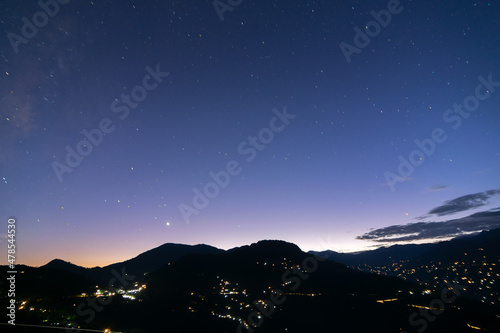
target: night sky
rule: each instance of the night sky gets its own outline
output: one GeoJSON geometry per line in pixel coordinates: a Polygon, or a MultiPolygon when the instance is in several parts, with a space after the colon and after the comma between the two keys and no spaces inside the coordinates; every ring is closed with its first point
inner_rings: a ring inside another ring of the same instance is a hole
{"type": "Polygon", "coordinates": [[[57,257],[84,266],[104,265],[130,258],[164,243],[207,244],[226,249],[266,239],[281,239],[295,243],[304,250],[355,251],[402,241],[426,242],[500,226],[500,37],[500,4],[496,1],[301,1],[297,0],[145,1],[46,1],[45,11],[36,1],[5,0],[0,3],[0,21],[3,33],[0,39],[0,206],[2,249],[6,254],[7,218],[16,217],[17,263],[40,266],[57,257]]]}

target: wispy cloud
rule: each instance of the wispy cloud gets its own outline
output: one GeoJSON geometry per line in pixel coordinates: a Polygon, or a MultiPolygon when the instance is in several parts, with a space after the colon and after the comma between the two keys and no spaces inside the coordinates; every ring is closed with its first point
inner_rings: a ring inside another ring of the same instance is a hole
{"type": "Polygon", "coordinates": [[[443,186],[433,186],[429,188],[429,192],[435,192],[445,190],[449,188],[449,186],[445,186],[447,185],[443,186]]]}
{"type": "Polygon", "coordinates": [[[500,228],[500,210],[497,208],[492,210],[477,213],[461,218],[450,220],[443,222],[420,222],[403,225],[395,225],[373,230],[355,238],[362,240],[368,240],[376,242],[397,242],[438,239],[459,236],[468,233],[500,228]]]}
{"type": "Polygon", "coordinates": [[[452,200],[447,201],[442,205],[437,207],[430,210],[428,214],[433,215],[441,216],[450,215],[459,212],[465,211],[486,205],[488,203],[488,199],[495,195],[500,194],[500,190],[497,189],[473,194],[466,195],[452,200]]]}

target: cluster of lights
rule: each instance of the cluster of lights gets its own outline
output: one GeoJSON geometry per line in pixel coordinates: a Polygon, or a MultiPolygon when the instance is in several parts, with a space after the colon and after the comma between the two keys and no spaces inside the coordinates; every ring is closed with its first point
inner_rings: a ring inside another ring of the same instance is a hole
{"type": "MultiPolygon", "coordinates": [[[[493,260],[488,260],[486,256],[482,256],[482,260],[474,260],[467,262],[462,260],[456,261],[449,266],[445,266],[442,262],[438,262],[418,267],[411,267],[414,263],[409,260],[403,260],[395,262],[388,266],[383,266],[373,267],[365,264],[353,268],[381,275],[394,275],[406,280],[409,279],[413,280],[424,286],[430,287],[434,289],[439,289],[439,285],[443,279],[443,275],[439,276],[438,272],[444,272],[446,277],[450,278],[459,276],[462,281],[470,286],[467,291],[472,294],[480,298],[483,303],[487,303],[491,305],[499,304],[500,294],[492,291],[500,277],[500,273],[495,272],[496,264],[493,260]],[[425,281],[411,276],[424,272],[430,276],[425,281]],[[480,276],[479,280],[476,275],[480,276]]],[[[485,251],[481,248],[478,248],[479,251],[485,251]]],[[[463,253],[464,256],[468,256],[468,253],[463,253]]]]}

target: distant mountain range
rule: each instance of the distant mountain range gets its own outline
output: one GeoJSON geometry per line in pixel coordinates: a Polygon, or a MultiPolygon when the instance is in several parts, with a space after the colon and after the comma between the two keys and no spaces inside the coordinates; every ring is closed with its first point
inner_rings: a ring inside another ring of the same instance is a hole
{"type": "MultiPolygon", "coordinates": [[[[333,261],[354,267],[359,265],[382,266],[387,266],[396,261],[402,261],[409,260],[424,263],[434,261],[439,261],[448,263],[464,259],[464,253],[468,253],[468,259],[483,256],[486,251],[496,258],[500,259],[500,228],[489,231],[484,231],[477,235],[460,237],[452,240],[437,243],[414,245],[416,244],[402,245],[396,245],[389,247],[382,247],[374,250],[357,253],[339,253],[331,250],[321,251],[311,251],[307,253],[319,255],[333,261]]],[[[131,259],[103,267],[85,268],[59,259],[55,259],[40,268],[50,268],[72,273],[87,279],[104,282],[108,279],[110,270],[118,270],[125,266],[129,275],[140,276],[157,270],[168,263],[172,263],[187,255],[194,254],[210,254],[215,255],[227,252],[242,251],[250,246],[245,246],[225,251],[205,244],[193,245],[167,243],[143,253],[131,259]]]]}
{"type": "Polygon", "coordinates": [[[111,270],[120,271],[124,266],[128,275],[140,277],[150,272],[155,271],[166,264],[174,262],[189,254],[218,254],[226,251],[207,245],[201,244],[192,246],[188,245],[171,243],[167,243],[160,246],[140,254],[133,258],[122,262],[116,263],[103,267],[85,268],[59,259],[55,259],[40,268],[50,268],[72,273],[84,278],[96,281],[96,282],[105,283],[111,278],[111,270]]]}
{"type": "Polygon", "coordinates": [[[498,306],[500,306],[500,257],[500,228],[489,231],[484,231],[477,235],[459,237],[452,240],[433,244],[411,245],[397,245],[357,254],[344,254],[331,251],[315,252],[309,252],[325,256],[330,260],[343,263],[352,268],[374,273],[398,277],[427,286],[434,288],[442,288],[447,280],[458,278],[470,284],[463,296],[498,306]]]}
{"type": "MultiPolygon", "coordinates": [[[[54,260],[39,268],[18,265],[17,288],[18,324],[65,326],[70,321],[83,328],[135,333],[152,332],[304,332],[429,332],[474,332],[480,329],[485,332],[496,332],[500,324],[500,307],[481,301],[470,300],[463,296],[468,282],[447,277],[439,289],[396,277],[359,271],[347,266],[363,269],[386,267],[388,274],[393,266],[395,275],[405,264],[430,268],[437,259],[444,270],[470,260],[477,260],[485,274],[498,274],[484,265],[486,258],[498,261],[499,229],[478,235],[435,244],[397,246],[356,254],[341,254],[330,251],[319,253],[304,253],[297,245],[282,241],[267,240],[225,251],[206,245],[165,244],[129,260],[104,267],[83,268],[61,260],[54,260]]],[[[25,332],[22,328],[8,327],[7,332],[25,332]]],[[[6,278],[0,281],[1,290],[7,290],[6,278]]],[[[0,271],[6,276],[7,266],[0,266],[0,271]]]]}
{"type": "Polygon", "coordinates": [[[500,258],[500,229],[495,229],[490,231],[482,231],[480,234],[472,236],[463,236],[447,241],[429,244],[424,244],[416,245],[412,244],[406,245],[396,245],[389,247],[383,247],[373,250],[354,254],[350,253],[340,253],[328,250],[320,252],[316,251],[310,251],[308,252],[328,257],[329,260],[340,262],[350,266],[364,265],[377,266],[387,266],[397,261],[409,260],[423,262],[439,261],[448,263],[460,260],[464,258],[464,253],[468,253],[469,258],[482,256],[484,249],[497,259],[500,258]],[[483,250],[478,250],[478,248],[483,248],[483,250]]]}

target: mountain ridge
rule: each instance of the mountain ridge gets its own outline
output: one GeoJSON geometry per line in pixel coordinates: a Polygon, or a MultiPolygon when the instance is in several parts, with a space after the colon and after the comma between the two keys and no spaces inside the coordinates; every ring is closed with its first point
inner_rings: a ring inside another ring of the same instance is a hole
{"type": "Polygon", "coordinates": [[[456,260],[458,252],[462,251],[462,246],[470,247],[482,242],[495,251],[500,253],[499,242],[494,241],[500,238],[500,228],[487,231],[483,231],[478,234],[455,238],[451,240],[436,243],[424,244],[393,245],[359,253],[339,253],[331,250],[303,252],[296,244],[282,240],[276,240],[264,239],[251,244],[232,248],[227,250],[220,249],[206,244],[189,245],[177,243],[166,243],[141,253],[134,257],[126,260],[101,267],[97,266],[89,268],[83,267],[61,259],[54,259],[39,268],[47,268],[56,269],[72,273],[87,279],[96,281],[100,283],[106,283],[112,276],[111,272],[126,269],[127,274],[134,276],[141,276],[159,269],[163,266],[176,261],[187,255],[200,254],[225,254],[236,257],[249,251],[263,258],[272,258],[278,256],[275,251],[288,251],[300,257],[300,253],[323,256],[335,262],[350,266],[355,266],[366,264],[373,266],[383,266],[399,260],[413,260],[426,261],[436,257],[437,251],[442,259],[446,255],[447,260],[456,260]]]}
{"type": "MultiPolygon", "coordinates": [[[[420,325],[418,321],[409,322],[410,317],[442,297],[443,291],[461,296],[463,292],[462,282],[453,282],[453,289],[435,289],[396,277],[359,271],[344,264],[325,259],[303,251],[297,245],[284,241],[265,240],[226,251],[203,246],[195,250],[195,246],[167,246],[148,252],[146,256],[160,257],[165,264],[150,274],[131,276],[127,265],[116,267],[115,275],[98,285],[92,285],[90,281],[53,267],[93,272],[95,268],[85,269],[61,260],[53,260],[47,268],[27,268],[18,278],[20,295],[18,299],[26,301],[33,310],[18,311],[19,320],[29,320],[36,325],[48,320],[56,326],[66,325],[69,319],[93,329],[112,327],[114,331],[147,332],[164,331],[167,326],[171,332],[194,332],[203,327],[205,332],[250,332],[248,324],[262,332],[324,332],[332,329],[332,322],[338,332],[364,332],[369,331],[396,332],[420,325]],[[189,250],[175,261],[166,260],[165,251],[180,255],[179,249],[189,250]],[[34,310],[48,308],[58,310],[50,313],[34,310]]],[[[453,306],[446,306],[444,315],[428,324],[428,333],[447,331],[470,333],[469,322],[479,323],[485,332],[494,332],[500,321],[499,311],[492,306],[462,297],[453,297],[453,306]]],[[[7,281],[3,280],[0,284],[4,289],[7,281]]],[[[141,260],[142,254],[131,259],[141,260]]]]}

